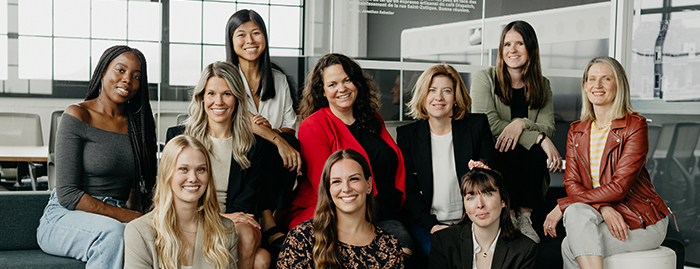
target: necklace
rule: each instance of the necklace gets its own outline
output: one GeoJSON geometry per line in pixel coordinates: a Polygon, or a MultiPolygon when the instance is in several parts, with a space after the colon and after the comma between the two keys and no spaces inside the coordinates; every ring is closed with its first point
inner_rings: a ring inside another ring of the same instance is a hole
{"type": "Polygon", "coordinates": [[[486,258],[487,256],[488,255],[486,251],[483,253],[483,257],[486,258]]]}
{"type": "Polygon", "coordinates": [[[594,121],[595,127],[599,130],[601,130],[607,128],[611,123],[611,121],[610,121],[601,127],[599,126],[597,121],[594,121]]]}

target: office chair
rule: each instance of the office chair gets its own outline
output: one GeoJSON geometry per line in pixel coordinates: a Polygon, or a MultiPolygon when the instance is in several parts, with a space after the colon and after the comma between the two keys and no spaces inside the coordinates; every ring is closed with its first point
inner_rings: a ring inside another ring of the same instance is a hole
{"type": "Polygon", "coordinates": [[[49,153],[47,161],[48,186],[48,190],[51,190],[56,187],[55,154],[55,141],[57,132],[63,112],[63,110],[56,110],[51,115],[51,121],[49,137],[49,144],[48,151],[49,153]]]}

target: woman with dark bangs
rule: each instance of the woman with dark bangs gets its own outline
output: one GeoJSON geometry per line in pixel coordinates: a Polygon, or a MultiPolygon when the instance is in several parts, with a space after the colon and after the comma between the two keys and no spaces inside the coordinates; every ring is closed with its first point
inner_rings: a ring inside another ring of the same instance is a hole
{"type": "Polygon", "coordinates": [[[491,132],[496,139],[497,158],[500,164],[508,164],[501,169],[506,180],[505,184],[512,199],[512,215],[517,222],[518,228],[527,236],[537,243],[541,240],[533,228],[530,217],[532,209],[544,201],[544,194],[550,183],[548,168],[550,172],[562,168],[562,159],[550,138],[554,136],[555,126],[552,96],[549,80],[542,76],[537,38],[534,30],[531,25],[523,21],[513,21],[503,29],[498,52],[497,65],[476,73],[472,79],[471,94],[474,99],[472,113],[485,113],[488,117],[491,132]]]}
{"type": "Polygon", "coordinates": [[[509,198],[503,184],[503,179],[499,173],[480,162],[470,161],[469,166],[471,170],[462,177],[461,191],[466,212],[460,224],[439,231],[433,234],[429,259],[429,268],[441,269],[448,268],[480,269],[489,268],[511,268],[515,269],[534,268],[537,254],[537,245],[526,237],[514,226],[509,213],[509,198]]]}
{"type": "Polygon", "coordinates": [[[320,182],[318,202],[313,219],[305,221],[290,231],[277,261],[277,268],[319,269],[362,268],[404,268],[402,252],[397,239],[374,224],[375,218],[375,203],[373,193],[374,180],[371,176],[370,165],[362,154],[352,149],[345,149],[334,152],[324,164],[320,182]]]}

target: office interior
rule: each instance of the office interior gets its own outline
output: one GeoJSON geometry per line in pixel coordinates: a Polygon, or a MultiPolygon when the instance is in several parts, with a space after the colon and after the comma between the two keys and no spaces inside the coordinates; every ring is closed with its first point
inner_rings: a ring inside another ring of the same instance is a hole
{"type": "MultiPolygon", "coordinates": [[[[52,140],[60,113],[69,104],[80,102],[84,98],[93,69],[104,49],[120,43],[135,47],[144,53],[148,63],[149,84],[159,142],[165,142],[165,130],[185,119],[192,87],[197,83],[201,69],[212,61],[225,61],[225,25],[229,16],[239,9],[252,9],[261,14],[267,24],[272,61],[288,76],[293,93],[299,98],[308,71],[319,57],[332,51],[353,57],[375,79],[382,93],[380,113],[390,130],[412,121],[404,113],[413,85],[422,71],[434,64],[449,63],[460,72],[467,86],[471,85],[471,73],[495,65],[501,28],[512,20],[526,20],[534,27],[538,36],[543,74],[551,81],[557,130],[553,141],[564,157],[568,125],[579,118],[581,106],[581,78],[587,62],[595,56],[608,55],[618,59],[626,69],[630,81],[633,106],[649,120],[650,148],[647,164],[657,190],[674,212],[680,231],[669,230],[669,234],[685,245],[685,264],[700,268],[700,52],[700,0],[527,0],[251,0],[235,1],[213,0],[0,0],[0,152],[0,159],[12,154],[11,147],[20,145],[38,148],[43,158],[26,161],[3,161],[0,194],[18,191],[46,191],[49,186],[52,140]],[[15,114],[31,114],[18,119],[15,114]]],[[[551,196],[563,192],[563,172],[552,173],[551,196]]]]}

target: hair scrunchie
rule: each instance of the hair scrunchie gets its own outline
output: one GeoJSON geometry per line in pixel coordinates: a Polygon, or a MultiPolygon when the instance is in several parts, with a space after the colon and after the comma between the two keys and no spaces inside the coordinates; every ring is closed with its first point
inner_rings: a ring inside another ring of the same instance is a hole
{"type": "Polygon", "coordinates": [[[480,168],[490,170],[492,169],[481,161],[478,161],[470,160],[468,164],[470,170],[473,170],[473,168],[480,168]]]}

